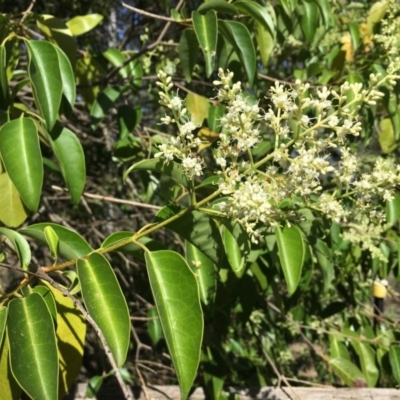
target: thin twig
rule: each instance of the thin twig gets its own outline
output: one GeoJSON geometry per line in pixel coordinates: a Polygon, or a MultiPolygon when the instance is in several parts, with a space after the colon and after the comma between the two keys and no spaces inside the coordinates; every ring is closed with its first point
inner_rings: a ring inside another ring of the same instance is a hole
{"type": "Polygon", "coordinates": [[[22,25],[26,18],[29,14],[33,8],[36,2],[36,0],[32,0],[29,6],[26,11],[23,12],[23,15],[20,21],[21,26],[22,25]]]}
{"type": "MultiPolygon", "coordinates": [[[[148,204],[141,203],[129,200],[120,199],[109,196],[98,195],[85,192],[83,194],[85,197],[99,200],[104,201],[117,203],[139,207],[152,209],[157,210],[161,209],[161,207],[148,204]]],[[[58,186],[52,185],[51,188],[56,191],[59,191],[68,192],[68,190],[60,187],[58,186]]]]}
{"type": "Polygon", "coordinates": [[[155,19],[161,20],[169,22],[179,22],[174,19],[169,17],[167,17],[156,14],[151,13],[132,6],[125,3],[121,1],[120,4],[127,9],[136,13],[142,15],[155,19]]]}

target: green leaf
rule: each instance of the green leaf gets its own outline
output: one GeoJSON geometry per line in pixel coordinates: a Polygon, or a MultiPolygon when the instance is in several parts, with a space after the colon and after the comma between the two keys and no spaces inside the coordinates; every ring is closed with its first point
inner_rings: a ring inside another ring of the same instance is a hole
{"type": "Polygon", "coordinates": [[[122,88],[116,88],[108,87],[104,91],[100,92],[92,106],[91,111],[91,127],[94,131],[98,126],[99,124],[109,112],[110,109],[112,108],[122,92],[122,88]]]}
{"type": "Polygon", "coordinates": [[[204,120],[208,117],[208,113],[210,105],[209,101],[206,97],[198,95],[195,93],[189,93],[186,98],[186,105],[187,109],[191,115],[191,119],[193,123],[197,126],[201,126],[204,120]]]}
{"type": "Polygon", "coordinates": [[[301,27],[303,31],[305,37],[308,43],[311,44],[315,37],[315,33],[318,27],[319,13],[318,6],[312,2],[305,0],[303,1],[304,13],[301,18],[301,27]]]}
{"type": "Polygon", "coordinates": [[[102,22],[103,18],[102,14],[88,14],[83,16],[77,16],[73,18],[66,22],[66,24],[73,36],[78,36],[86,33],[95,28],[98,24],[102,22]]]}
{"type": "Polygon", "coordinates": [[[150,337],[154,346],[156,346],[163,336],[163,333],[162,328],[157,309],[156,308],[152,308],[148,310],[147,314],[147,318],[149,318],[148,322],[147,323],[147,330],[150,337]]]}
{"type": "Polygon", "coordinates": [[[378,140],[381,147],[383,153],[390,153],[396,150],[398,144],[397,142],[395,133],[392,121],[390,118],[385,118],[380,121],[380,132],[378,140]]]}
{"type": "Polygon", "coordinates": [[[28,243],[24,237],[16,231],[6,228],[0,227],[0,236],[3,235],[11,242],[12,246],[16,252],[19,260],[21,264],[21,268],[27,270],[31,260],[31,251],[28,243]]]}
{"type": "Polygon", "coordinates": [[[141,80],[143,73],[142,69],[141,64],[138,60],[133,60],[123,67],[121,66],[127,62],[127,56],[119,50],[111,48],[106,50],[103,55],[114,67],[118,68],[118,73],[121,77],[125,79],[129,79],[129,82],[139,87],[141,86],[141,80]]]}
{"type": "Polygon", "coordinates": [[[128,137],[130,133],[132,133],[136,126],[140,123],[142,116],[142,108],[138,106],[139,107],[134,107],[130,105],[125,105],[125,104],[118,107],[117,112],[117,118],[119,130],[119,136],[120,140],[128,137]]]}
{"type": "Polygon", "coordinates": [[[74,106],[76,97],[76,89],[75,78],[73,70],[70,62],[68,58],[64,52],[60,48],[56,47],[55,48],[58,56],[58,60],[60,68],[61,79],[62,83],[62,90],[63,94],[67,100],[71,108],[74,106]]]}
{"type": "Polygon", "coordinates": [[[240,0],[242,1],[236,1],[234,4],[235,7],[242,12],[251,16],[252,17],[269,31],[273,35],[275,35],[275,25],[273,19],[269,13],[267,8],[262,6],[254,1],[249,1],[251,0],[246,1],[240,0]]]}
{"type": "Polygon", "coordinates": [[[13,183],[6,172],[5,173],[0,174],[0,221],[9,227],[16,227],[22,224],[27,218],[27,214],[25,210],[19,194],[13,183]]]}
{"type": "Polygon", "coordinates": [[[233,271],[238,278],[242,277],[245,271],[246,267],[247,257],[250,252],[250,245],[248,236],[241,225],[238,223],[233,224],[228,221],[227,220],[222,228],[222,239],[225,251],[230,265],[233,271]]]}
{"type": "Polygon", "coordinates": [[[279,257],[281,265],[288,288],[289,295],[292,295],[295,291],[299,283],[305,255],[305,247],[302,235],[300,229],[292,224],[291,228],[286,226],[282,229],[278,226],[275,231],[279,253],[279,257]]]}
{"type": "Polygon", "coordinates": [[[3,400],[19,400],[21,397],[21,393],[22,391],[12,374],[9,359],[9,341],[8,336],[6,331],[6,335],[4,337],[2,342],[0,342],[0,392],[3,400]]]}
{"type": "Polygon", "coordinates": [[[189,84],[191,81],[192,73],[195,65],[197,61],[198,50],[199,48],[199,44],[197,40],[196,35],[193,29],[185,29],[182,33],[179,44],[178,48],[180,63],[182,67],[185,79],[189,84]]]}
{"type": "Polygon", "coordinates": [[[124,173],[123,178],[125,180],[128,174],[133,171],[138,170],[148,170],[156,172],[161,173],[170,177],[177,183],[186,187],[188,186],[188,182],[185,174],[183,169],[181,165],[173,161],[169,161],[168,165],[163,158],[154,158],[152,159],[144,160],[134,164],[124,173]]]}
{"type": "Polygon", "coordinates": [[[340,338],[335,335],[335,331],[331,330],[329,337],[330,345],[330,352],[331,358],[339,358],[343,359],[350,360],[350,356],[346,346],[344,344],[341,340],[340,338]]]}
{"type": "Polygon", "coordinates": [[[68,297],[64,296],[60,291],[54,288],[48,282],[43,282],[45,286],[49,289],[53,296],[55,301],[57,312],[56,320],[57,324],[56,334],[57,340],[59,359],[59,377],[60,381],[58,399],[62,399],[78,375],[81,367],[83,357],[86,329],[86,322],[82,314],[77,308],[73,301],[68,297]]]}
{"type": "Polygon", "coordinates": [[[7,109],[10,97],[8,81],[7,76],[7,63],[6,48],[4,45],[0,45],[0,108],[5,110],[7,109]]]}
{"type": "Polygon", "coordinates": [[[8,308],[4,306],[0,306],[0,345],[1,345],[3,341],[4,335],[6,328],[7,316],[8,308]]]}
{"type": "Polygon", "coordinates": [[[386,220],[388,224],[392,225],[398,221],[400,217],[400,195],[398,192],[393,199],[389,201],[386,201],[386,220]]]}
{"type": "Polygon", "coordinates": [[[56,44],[56,49],[60,48],[67,56],[72,66],[74,67],[76,63],[76,57],[77,49],[75,41],[69,29],[64,21],[51,15],[43,15],[42,13],[36,21],[39,28],[44,34],[49,41],[56,44]]]}
{"type": "Polygon", "coordinates": [[[238,11],[235,6],[229,3],[225,0],[208,0],[199,6],[197,10],[198,12],[203,13],[207,12],[210,10],[214,10],[218,12],[234,14],[234,15],[238,14],[238,11]]]}
{"type": "Polygon", "coordinates": [[[56,126],[51,133],[51,145],[60,166],[61,172],[70,192],[72,200],[75,204],[79,203],[81,196],[83,192],[86,180],[86,170],[84,153],[80,142],[74,133],[67,128],[56,126]]]}
{"type": "Polygon", "coordinates": [[[82,296],[86,307],[89,313],[101,330],[113,355],[117,365],[121,367],[125,362],[129,345],[130,335],[130,318],[127,305],[119,284],[116,278],[115,274],[106,258],[102,255],[98,253],[92,253],[88,259],[80,259],[77,263],[77,271],[81,286],[82,296]]]}
{"type": "Polygon", "coordinates": [[[256,23],[256,35],[255,37],[257,42],[260,55],[263,66],[267,66],[270,58],[273,52],[274,47],[275,43],[275,39],[268,29],[264,28],[260,23],[256,23]]]}
{"type": "Polygon", "coordinates": [[[26,298],[20,298],[11,300],[9,304],[9,314],[7,324],[7,329],[10,345],[10,362],[13,375],[23,390],[33,399],[53,400],[57,398],[58,388],[58,360],[56,342],[53,321],[50,313],[42,297],[38,293],[33,293],[26,298]]]}
{"type": "Polygon", "coordinates": [[[38,209],[43,180],[43,165],[36,126],[34,122],[31,118],[20,118],[6,123],[0,128],[0,152],[4,165],[9,176],[19,193],[24,203],[30,210],[35,211],[38,209]]]}
{"type": "Polygon", "coordinates": [[[391,345],[389,349],[389,361],[392,369],[392,373],[397,383],[400,384],[400,346],[398,345],[391,345]]]}
{"type": "Polygon", "coordinates": [[[360,338],[350,339],[352,345],[356,351],[360,361],[362,371],[367,383],[368,387],[374,387],[378,381],[379,377],[379,371],[376,365],[376,361],[375,352],[369,343],[360,342],[360,338]]]}
{"type": "Polygon", "coordinates": [[[50,226],[46,226],[44,229],[44,235],[45,237],[51,253],[52,259],[56,260],[58,256],[59,246],[59,239],[53,228],[50,226]]]}
{"type": "MultiPolygon", "coordinates": [[[[208,257],[218,266],[221,260],[223,252],[220,234],[214,221],[209,217],[203,213],[198,211],[193,211],[184,215],[178,219],[169,223],[166,227],[175,232],[194,245],[208,257]]],[[[180,211],[179,207],[167,206],[161,209],[156,215],[154,222],[160,222],[170,218],[180,211]]]]}
{"type": "Polygon", "coordinates": [[[219,28],[222,33],[230,43],[239,57],[242,65],[246,73],[250,86],[252,86],[254,81],[256,70],[256,55],[252,39],[249,31],[246,26],[239,22],[235,21],[221,20],[219,23],[219,28]]]}
{"type": "Polygon", "coordinates": [[[44,300],[49,311],[55,322],[56,320],[57,322],[57,313],[55,300],[52,294],[52,293],[47,286],[41,285],[37,285],[32,289],[32,293],[38,293],[43,299],[44,300]]]}
{"type": "Polygon", "coordinates": [[[203,331],[203,316],[200,304],[197,280],[185,261],[179,254],[168,250],[148,253],[145,254],[147,270],[153,295],[163,329],[164,334],[177,375],[181,390],[181,398],[186,399],[196,376],[199,363],[203,331]]]}
{"type": "Polygon", "coordinates": [[[211,75],[214,69],[215,56],[216,52],[218,31],[218,22],[217,17],[215,11],[211,10],[203,15],[196,11],[195,10],[192,14],[193,27],[195,32],[202,51],[204,55],[205,59],[206,67],[206,74],[208,78],[211,75]]]}
{"type": "Polygon", "coordinates": [[[189,266],[196,277],[199,286],[200,298],[202,302],[205,306],[213,305],[215,300],[217,281],[217,273],[215,264],[202,252],[195,246],[188,241],[185,241],[185,248],[186,260],[189,266]]]}
{"type": "Polygon", "coordinates": [[[348,360],[340,358],[334,358],[329,361],[329,365],[333,368],[334,371],[343,382],[346,386],[355,386],[355,385],[359,386],[360,383],[364,383],[366,386],[366,381],[364,376],[357,366],[348,360]]]}
{"type": "Polygon", "coordinates": [[[68,260],[76,259],[84,256],[93,251],[89,244],[77,233],[74,231],[53,223],[41,223],[32,225],[20,230],[19,232],[38,241],[47,246],[47,241],[44,233],[45,227],[50,226],[59,238],[59,254],[64,258],[68,260]]]}
{"type": "Polygon", "coordinates": [[[323,282],[323,292],[326,293],[331,287],[332,280],[334,275],[334,266],[332,260],[332,255],[330,250],[323,240],[317,239],[315,246],[315,254],[322,272],[323,282]]]}
{"type": "Polygon", "coordinates": [[[33,88],[33,92],[36,106],[40,112],[46,123],[47,129],[50,132],[55,124],[61,101],[63,90],[63,83],[61,79],[60,65],[58,52],[53,44],[45,41],[26,41],[29,55],[29,75],[33,88]]]}

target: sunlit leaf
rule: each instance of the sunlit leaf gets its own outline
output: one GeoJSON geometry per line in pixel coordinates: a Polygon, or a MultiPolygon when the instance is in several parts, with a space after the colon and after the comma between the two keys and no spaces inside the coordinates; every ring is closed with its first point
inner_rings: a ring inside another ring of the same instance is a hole
{"type": "Polygon", "coordinates": [[[81,312],[76,307],[72,300],[61,293],[46,282],[43,282],[51,292],[54,297],[57,311],[57,327],[56,332],[59,360],[59,376],[60,382],[58,399],[63,397],[75,380],[80,371],[83,357],[86,329],[86,322],[81,312]]]}
{"type": "Polygon", "coordinates": [[[208,117],[208,113],[210,105],[209,101],[206,97],[198,95],[194,93],[189,93],[186,98],[186,105],[187,109],[191,115],[192,122],[197,126],[201,126],[204,120],[208,117]]]}
{"type": "Polygon", "coordinates": [[[86,180],[86,170],[84,153],[81,143],[74,133],[67,128],[63,127],[63,128],[57,126],[51,133],[51,145],[60,166],[61,172],[70,192],[73,202],[77,204],[80,200],[81,196],[83,192],[86,180]]]}
{"type": "Polygon", "coordinates": [[[343,382],[346,386],[355,386],[359,387],[364,385],[366,387],[366,381],[364,376],[357,366],[350,361],[346,359],[338,358],[333,358],[329,361],[329,365],[333,368],[334,371],[343,382]]]}
{"type": "Polygon", "coordinates": [[[234,2],[234,6],[242,12],[251,16],[258,22],[264,26],[273,35],[275,35],[275,25],[273,19],[269,13],[267,8],[261,5],[254,1],[245,1],[241,0],[234,2]]]}
{"type": "Polygon", "coordinates": [[[29,396],[34,399],[53,400],[57,398],[58,388],[58,360],[56,342],[54,327],[51,315],[42,297],[37,293],[33,293],[26,298],[19,298],[11,300],[9,304],[9,314],[7,324],[7,333],[9,338],[10,348],[10,360],[12,372],[18,383],[29,396]]]}
{"type": "Polygon", "coordinates": [[[234,5],[230,3],[225,0],[206,0],[208,1],[202,3],[198,8],[197,11],[201,13],[204,13],[209,11],[210,10],[214,10],[218,12],[234,14],[234,15],[238,14],[238,11],[234,5]]]}
{"type": "Polygon", "coordinates": [[[193,273],[183,258],[177,253],[167,250],[155,252],[147,252],[145,255],[148,274],[153,295],[163,329],[164,334],[180,385],[182,399],[186,399],[196,376],[200,358],[200,354],[203,332],[203,317],[201,308],[197,281],[193,273]]]}
{"type": "Polygon", "coordinates": [[[102,22],[103,18],[102,14],[88,14],[86,15],[73,17],[73,18],[66,22],[66,24],[69,29],[74,36],[78,36],[86,33],[95,28],[98,24],[102,22]]]}
{"type": "Polygon", "coordinates": [[[376,365],[376,361],[375,352],[369,343],[366,343],[359,340],[359,338],[354,338],[356,339],[351,339],[351,343],[356,351],[360,361],[362,371],[367,383],[368,387],[375,387],[376,384],[379,378],[379,371],[376,365]]]}
{"type": "Polygon", "coordinates": [[[185,79],[189,84],[191,82],[192,74],[195,65],[197,61],[198,52],[199,46],[195,33],[193,29],[186,29],[182,32],[178,48],[180,63],[182,67],[185,79]]]}
{"type": "Polygon", "coordinates": [[[400,384],[400,346],[398,345],[391,345],[389,349],[389,359],[392,370],[393,375],[397,383],[400,384]]]}
{"type": "Polygon", "coordinates": [[[282,229],[278,226],[275,231],[279,253],[279,257],[284,275],[288,288],[289,295],[292,295],[295,291],[299,283],[305,255],[305,246],[301,232],[298,227],[294,226],[288,227],[286,226],[282,229]]]}
{"type": "Polygon", "coordinates": [[[89,313],[101,330],[118,366],[122,366],[126,359],[130,337],[130,319],[127,305],[119,284],[113,271],[110,265],[105,257],[98,253],[93,253],[86,259],[80,259],[77,263],[77,270],[81,285],[82,295],[85,305],[89,313]]]}
{"type": "Polygon", "coordinates": [[[302,1],[304,12],[301,18],[301,26],[305,37],[308,43],[312,43],[315,37],[315,33],[318,26],[319,18],[319,13],[318,6],[314,2],[307,0],[302,1]]]}
{"type": "Polygon", "coordinates": [[[43,165],[36,126],[34,122],[31,118],[19,118],[8,122],[0,128],[0,154],[7,172],[9,176],[19,193],[25,205],[32,211],[36,211],[39,205],[41,191],[43,180],[43,165]]]}
{"type": "Polygon", "coordinates": [[[35,99],[35,103],[46,123],[47,129],[50,132],[56,121],[61,101],[61,97],[63,92],[63,83],[61,77],[59,55],[54,45],[46,41],[26,41],[29,55],[29,76],[31,80],[33,88],[33,92],[35,99]]]}
{"type": "Polygon", "coordinates": [[[215,11],[211,10],[206,13],[207,14],[202,14],[196,11],[195,10],[192,14],[193,27],[195,32],[202,51],[204,55],[206,66],[206,74],[208,78],[214,70],[214,66],[217,43],[217,38],[218,22],[217,17],[215,11]]]}
{"type": "Polygon", "coordinates": [[[19,232],[38,241],[47,246],[47,241],[44,233],[45,227],[50,226],[59,238],[59,254],[66,259],[70,260],[79,258],[84,256],[93,251],[92,249],[85,239],[73,230],[64,227],[53,223],[40,223],[38,224],[34,224],[20,230],[19,232]]]}
{"type": "Polygon", "coordinates": [[[147,323],[147,330],[150,337],[154,346],[156,346],[163,336],[163,333],[162,328],[157,309],[155,308],[151,308],[147,313],[148,322],[147,323]]]}
{"type": "Polygon", "coordinates": [[[21,264],[21,268],[28,269],[29,264],[31,260],[31,252],[30,247],[28,243],[24,237],[19,233],[13,230],[6,228],[0,227],[0,236],[5,236],[10,242],[12,246],[16,252],[21,264]]]}

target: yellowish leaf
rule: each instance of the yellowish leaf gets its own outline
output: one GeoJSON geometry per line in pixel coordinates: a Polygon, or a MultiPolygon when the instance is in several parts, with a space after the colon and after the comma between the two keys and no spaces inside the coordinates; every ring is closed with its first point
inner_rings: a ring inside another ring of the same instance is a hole
{"type": "Polygon", "coordinates": [[[209,129],[210,128],[202,128],[198,133],[198,137],[200,138],[202,142],[198,150],[199,152],[213,144],[213,143],[219,139],[219,134],[214,131],[209,129]]]}
{"type": "Polygon", "coordinates": [[[56,332],[59,360],[59,367],[60,371],[59,380],[59,398],[62,398],[76,378],[80,370],[83,356],[86,331],[86,322],[81,312],[76,307],[71,299],[65,296],[46,282],[43,282],[50,290],[55,298],[57,310],[57,328],[56,332]]]}
{"type": "Polygon", "coordinates": [[[0,175],[0,221],[9,227],[16,227],[22,224],[27,218],[27,214],[24,207],[18,192],[14,185],[10,179],[8,174],[6,172],[1,174],[0,175]]]}
{"type": "Polygon", "coordinates": [[[201,126],[205,118],[207,118],[210,104],[207,98],[203,96],[198,95],[194,93],[189,93],[186,98],[186,105],[187,109],[191,115],[193,123],[197,126],[201,126]]]}

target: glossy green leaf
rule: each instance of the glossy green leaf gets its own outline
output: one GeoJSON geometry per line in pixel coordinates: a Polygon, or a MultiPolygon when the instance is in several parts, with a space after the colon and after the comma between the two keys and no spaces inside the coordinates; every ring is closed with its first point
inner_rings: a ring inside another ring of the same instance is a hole
{"type": "Polygon", "coordinates": [[[314,0],[315,4],[320,8],[321,15],[323,16],[324,22],[325,25],[329,26],[333,20],[332,11],[332,7],[329,1],[330,0],[314,0]]]}
{"type": "Polygon", "coordinates": [[[389,361],[392,369],[392,373],[397,383],[400,384],[400,346],[398,345],[391,345],[389,349],[389,361]]]}
{"type": "Polygon", "coordinates": [[[101,330],[118,366],[121,367],[125,362],[129,345],[130,335],[130,318],[126,301],[114,272],[106,258],[102,255],[98,253],[92,253],[88,259],[80,259],[77,263],[77,272],[80,280],[83,300],[86,307],[89,313],[101,330]]]}
{"type": "Polygon", "coordinates": [[[198,52],[199,46],[196,35],[193,29],[185,29],[181,35],[179,44],[178,48],[180,63],[182,67],[185,79],[189,84],[191,82],[192,74],[195,65],[197,61],[198,52]]]}
{"type": "Polygon", "coordinates": [[[8,106],[9,98],[10,96],[7,75],[7,63],[6,48],[4,45],[0,45],[0,108],[5,110],[8,106]]]}
{"type": "Polygon", "coordinates": [[[76,89],[75,78],[73,70],[70,62],[68,58],[64,52],[59,48],[55,47],[57,53],[60,70],[62,85],[62,92],[69,104],[71,108],[74,106],[76,97],[76,89]]]}
{"type": "Polygon", "coordinates": [[[222,33],[234,48],[245,70],[250,86],[252,86],[255,78],[256,68],[256,56],[252,38],[248,29],[245,25],[239,22],[235,21],[223,20],[225,21],[219,21],[219,28],[222,33]]]}
{"type": "Polygon", "coordinates": [[[400,216],[400,195],[398,192],[393,199],[389,201],[386,201],[386,220],[388,224],[392,225],[399,220],[400,216]]]}
{"type": "Polygon", "coordinates": [[[122,178],[125,179],[130,172],[137,170],[148,170],[164,174],[170,177],[177,183],[186,187],[188,186],[188,182],[185,174],[183,169],[181,165],[173,161],[166,163],[163,158],[152,158],[154,159],[143,160],[136,163],[127,169],[122,178]]]}
{"type": "Polygon", "coordinates": [[[86,170],[84,152],[79,140],[74,133],[67,128],[57,127],[51,132],[51,145],[60,166],[61,172],[70,192],[71,198],[75,204],[79,203],[81,196],[83,192],[86,180],[86,170]]]}
{"type": "Polygon", "coordinates": [[[329,336],[330,346],[330,354],[331,358],[338,358],[345,359],[350,361],[350,355],[347,349],[347,348],[343,342],[340,337],[336,336],[334,331],[332,331],[329,336]]]}
{"type": "Polygon", "coordinates": [[[315,246],[315,254],[317,258],[322,274],[323,280],[323,292],[327,292],[331,287],[332,280],[334,276],[334,265],[332,261],[332,255],[330,250],[323,240],[317,239],[315,246]]]}
{"type": "Polygon", "coordinates": [[[4,336],[4,335],[6,328],[7,316],[8,308],[4,306],[0,306],[0,346],[3,340],[4,336]]]}
{"type": "Polygon", "coordinates": [[[273,52],[275,41],[274,37],[269,30],[259,23],[256,23],[256,39],[262,63],[266,67],[273,52]]]}
{"type": "Polygon", "coordinates": [[[56,260],[58,256],[59,246],[59,239],[53,228],[51,226],[47,226],[44,228],[44,232],[43,232],[50,250],[52,258],[56,260]]]}
{"type": "Polygon", "coordinates": [[[283,229],[278,226],[275,231],[279,253],[279,257],[281,265],[288,288],[289,295],[292,295],[295,291],[299,283],[305,255],[305,247],[302,235],[300,229],[293,225],[290,227],[285,226],[283,229]]]}
{"type": "Polygon", "coordinates": [[[12,374],[9,359],[9,340],[6,331],[2,342],[0,342],[0,391],[2,400],[20,400],[22,391],[12,374]]]}
{"type": "Polygon", "coordinates": [[[72,66],[75,66],[76,60],[77,47],[74,39],[69,29],[64,21],[51,15],[42,15],[36,20],[36,22],[39,28],[44,34],[47,39],[51,42],[57,44],[56,49],[60,48],[67,56],[72,66]]]}
{"type": "Polygon", "coordinates": [[[121,77],[125,79],[129,79],[129,82],[134,84],[139,87],[141,86],[141,80],[143,73],[142,69],[141,64],[138,60],[134,60],[126,64],[127,60],[130,56],[123,53],[119,50],[111,48],[106,50],[103,55],[114,67],[118,68],[118,73],[121,77]]]}
{"type": "Polygon", "coordinates": [[[0,236],[5,236],[10,242],[12,246],[16,252],[19,260],[21,264],[21,268],[28,269],[31,259],[31,252],[30,247],[28,243],[24,237],[19,233],[13,230],[6,228],[0,227],[0,236]]]}
{"type": "Polygon", "coordinates": [[[56,342],[53,321],[50,313],[43,298],[37,293],[33,293],[26,298],[20,298],[11,300],[9,304],[9,314],[7,324],[7,332],[10,344],[10,361],[12,373],[19,384],[26,393],[33,399],[53,400],[57,398],[58,388],[58,360],[56,342]]]}
{"type": "Polygon", "coordinates": [[[104,377],[102,376],[97,375],[95,376],[94,376],[89,380],[88,385],[86,391],[86,397],[91,398],[93,398],[97,393],[100,389],[104,381],[104,377]]]}
{"type": "Polygon", "coordinates": [[[163,329],[164,334],[175,369],[181,389],[181,398],[186,399],[196,376],[200,358],[200,354],[203,332],[203,317],[200,302],[197,280],[185,261],[179,254],[168,250],[148,253],[145,254],[147,270],[153,295],[163,329]]]}
{"type": "Polygon", "coordinates": [[[208,0],[199,6],[197,10],[198,12],[203,13],[207,12],[211,10],[214,10],[218,12],[225,13],[234,14],[234,15],[238,14],[238,10],[236,8],[233,4],[229,3],[225,0],[208,0]]]}
{"type": "Polygon", "coordinates": [[[364,376],[357,366],[350,361],[345,359],[339,358],[333,358],[329,361],[329,365],[333,368],[334,371],[343,382],[346,386],[361,386],[362,384],[366,386],[366,381],[364,376]]]}
{"type": "Polygon", "coordinates": [[[275,25],[273,19],[269,13],[267,8],[261,5],[254,1],[249,0],[249,1],[240,0],[235,2],[234,5],[237,9],[244,13],[249,15],[266,28],[273,35],[275,35],[275,25]]]}
{"type": "Polygon", "coordinates": [[[36,126],[34,122],[31,118],[21,118],[7,122],[0,129],[0,154],[7,172],[9,176],[19,193],[25,205],[31,210],[36,211],[39,205],[41,191],[43,180],[43,165],[36,126]]]}
{"type": "Polygon", "coordinates": [[[147,325],[147,330],[153,344],[153,346],[156,346],[163,336],[162,326],[159,317],[158,312],[156,308],[152,308],[148,310],[147,315],[148,320],[147,325]]]}
{"type": "Polygon", "coordinates": [[[61,101],[63,90],[63,83],[61,77],[59,55],[54,45],[46,41],[26,41],[29,55],[29,75],[33,88],[33,92],[36,106],[40,112],[46,123],[47,130],[51,131],[56,121],[61,101]]]}
{"type": "Polygon", "coordinates": [[[303,4],[303,8],[304,12],[301,19],[301,26],[305,37],[308,43],[311,44],[315,37],[315,33],[318,26],[319,15],[319,11],[318,6],[314,3],[308,0],[304,0],[302,4],[303,4]]]}
{"type": "Polygon", "coordinates": [[[217,276],[216,267],[214,263],[202,252],[195,246],[188,241],[185,241],[185,250],[186,260],[193,273],[195,274],[199,287],[200,299],[205,306],[213,305],[215,299],[217,283],[217,276]]]}
{"type": "Polygon", "coordinates": [[[97,128],[99,124],[109,112],[109,111],[115,104],[122,92],[121,88],[116,88],[108,87],[104,91],[100,92],[92,106],[91,111],[91,126],[94,131],[97,128]]]}
{"type": "Polygon", "coordinates": [[[389,118],[385,118],[380,121],[380,126],[379,143],[381,147],[383,153],[390,153],[397,149],[398,145],[392,121],[393,120],[389,118]]]}
{"type": "Polygon", "coordinates": [[[351,38],[352,46],[355,52],[357,50],[361,40],[360,33],[360,27],[358,23],[353,23],[355,22],[351,23],[348,26],[350,33],[351,38]]]}
{"type": "Polygon", "coordinates": [[[233,271],[238,278],[242,277],[245,271],[246,265],[247,257],[250,251],[249,239],[244,230],[242,226],[238,223],[234,224],[227,222],[221,229],[222,240],[227,258],[231,267],[233,271]]]}
{"type": "MultiPolygon", "coordinates": [[[[208,257],[218,266],[222,258],[223,251],[220,234],[214,221],[205,214],[198,211],[194,211],[188,213],[176,220],[169,223],[166,227],[175,232],[194,245],[208,257]]],[[[155,218],[155,222],[160,222],[170,218],[180,211],[179,207],[167,206],[161,209],[157,214],[155,218]]]]}
{"type": "Polygon", "coordinates": [[[49,311],[55,322],[56,320],[57,322],[57,312],[56,307],[55,300],[52,294],[52,293],[48,287],[43,285],[37,285],[32,289],[32,293],[38,293],[43,299],[44,300],[49,311]]]}
{"type": "Polygon", "coordinates": [[[79,234],[72,230],[53,223],[41,223],[32,225],[20,230],[19,232],[38,241],[47,246],[47,241],[43,230],[49,225],[54,231],[59,239],[59,254],[64,258],[68,260],[76,259],[84,256],[93,251],[89,244],[79,234]]]}
{"type": "Polygon", "coordinates": [[[208,117],[208,113],[210,105],[209,101],[206,97],[198,95],[195,93],[189,93],[186,98],[186,105],[187,109],[191,115],[191,119],[194,124],[198,126],[201,126],[204,120],[208,117]]]}
{"type": "Polygon", "coordinates": [[[130,105],[125,105],[125,104],[118,107],[117,112],[117,118],[119,130],[119,138],[122,139],[127,138],[134,130],[136,126],[140,123],[142,116],[142,107],[134,107],[130,105]]]}
{"type": "Polygon", "coordinates": [[[374,387],[378,381],[379,377],[379,371],[376,365],[376,361],[375,352],[369,343],[361,342],[358,337],[354,339],[351,339],[351,343],[356,351],[360,361],[362,371],[367,383],[367,387],[374,387]]]}
{"type": "Polygon", "coordinates": [[[204,55],[206,66],[206,74],[208,78],[214,70],[214,66],[217,43],[217,38],[218,24],[217,17],[215,11],[211,10],[206,13],[207,14],[202,14],[196,11],[195,10],[192,14],[193,27],[197,37],[198,42],[202,51],[204,55]]]}
{"type": "Polygon", "coordinates": [[[83,357],[86,329],[86,322],[82,314],[77,308],[71,298],[65,296],[59,291],[46,282],[44,284],[52,294],[55,301],[57,313],[56,318],[57,324],[56,334],[59,358],[59,375],[60,383],[59,387],[58,398],[62,399],[78,375],[81,367],[83,357]]]}
{"type": "Polygon", "coordinates": [[[95,28],[98,24],[102,22],[103,18],[102,14],[88,14],[86,15],[73,17],[73,18],[66,22],[66,24],[69,29],[74,36],[78,36],[86,33],[95,28]]]}
{"type": "Polygon", "coordinates": [[[0,221],[6,226],[15,228],[22,224],[27,218],[27,214],[24,207],[19,194],[13,183],[6,172],[5,173],[0,174],[0,221]]]}

